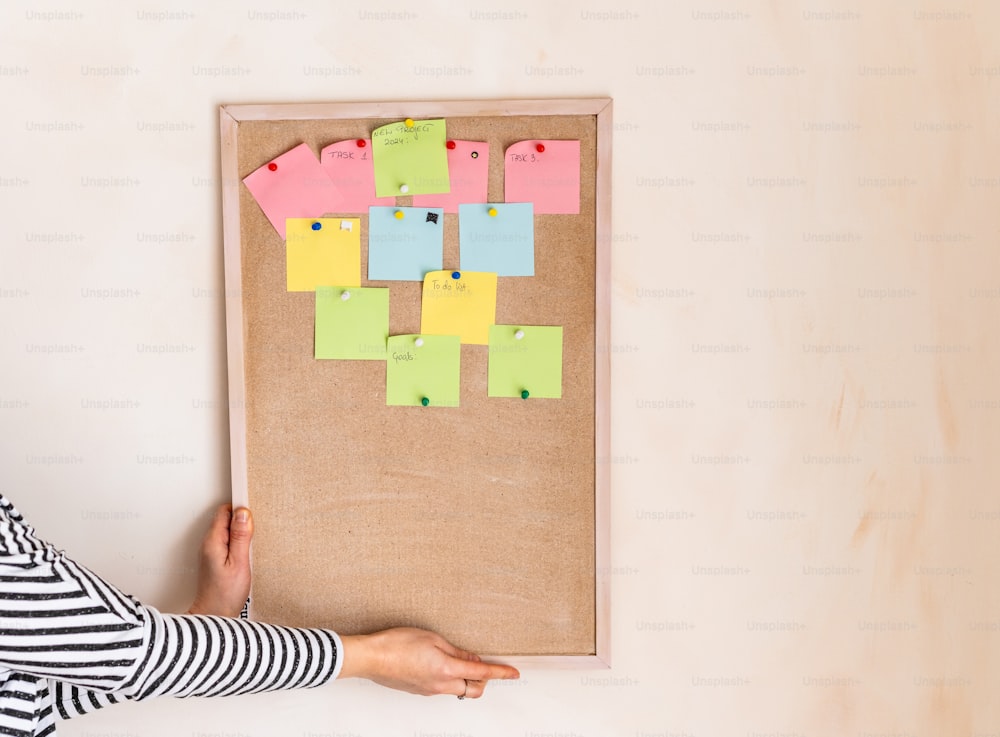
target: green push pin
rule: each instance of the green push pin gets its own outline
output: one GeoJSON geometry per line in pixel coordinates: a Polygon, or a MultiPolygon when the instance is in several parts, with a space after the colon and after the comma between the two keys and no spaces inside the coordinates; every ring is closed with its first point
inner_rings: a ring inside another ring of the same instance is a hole
{"type": "Polygon", "coordinates": [[[426,396],[421,399],[421,405],[425,407],[429,405],[429,400],[426,396]]]}
{"type": "Polygon", "coordinates": [[[520,395],[522,399],[526,399],[530,396],[528,390],[522,390],[520,394],[520,395]]]}

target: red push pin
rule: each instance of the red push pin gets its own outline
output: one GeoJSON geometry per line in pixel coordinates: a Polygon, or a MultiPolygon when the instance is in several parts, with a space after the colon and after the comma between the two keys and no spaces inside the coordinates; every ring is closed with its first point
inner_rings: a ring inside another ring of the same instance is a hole
{"type": "Polygon", "coordinates": [[[277,170],[278,168],[277,164],[273,162],[272,162],[267,165],[267,168],[272,172],[277,170]]]}
{"type": "Polygon", "coordinates": [[[454,141],[450,140],[446,142],[446,148],[449,150],[453,150],[456,148],[456,144],[454,141]]]}
{"type": "Polygon", "coordinates": [[[544,152],[545,151],[545,147],[543,144],[539,143],[536,146],[536,151],[540,153],[544,152]]]}
{"type": "Polygon", "coordinates": [[[363,139],[357,139],[356,143],[357,147],[362,148],[366,147],[366,141],[363,139]]]}

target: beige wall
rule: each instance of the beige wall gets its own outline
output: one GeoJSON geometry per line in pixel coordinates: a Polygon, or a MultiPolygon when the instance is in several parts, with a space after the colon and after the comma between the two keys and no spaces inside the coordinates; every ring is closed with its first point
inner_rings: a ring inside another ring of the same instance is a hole
{"type": "Polygon", "coordinates": [[[0,94],[5,102],[0,147],[0,485],[42,533],[147,602],[166,608],[186,606],[193,589],[194,546],[209,509],[226,496],[228,470],[216,108],[222,102],[467,97],[612,95],[615,99],[613,670],[587,673],[525,673],[521,683],[496,687],[482,703],[419,699],[352,682],[313,692],[216,701],[132,705],[62,725],[61,735],[552,737],[1000,735],[1000,710],[993,704],[1000,639],[997,551],[1000,270],[1000,41],[1000,6],[990,2],[720,3],[699,7],[661,2],[488,4],[283,2],[146,5],[138,11],[113,2],[42,4],[13,0],[0,9],[0,94]]]}

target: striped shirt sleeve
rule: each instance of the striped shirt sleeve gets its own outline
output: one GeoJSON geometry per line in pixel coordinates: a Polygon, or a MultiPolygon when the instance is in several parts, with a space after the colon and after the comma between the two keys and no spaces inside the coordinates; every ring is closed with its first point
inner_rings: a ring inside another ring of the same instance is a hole
{"type": "Polygon", "coordinates": [[[67,719],[124,700],[136,700],[159,696],[226,696],[282,689],[315,687],[338,677],[341,663],[341,641],[329,630],[288,628],[223,617],[163,614],[136,601],[39,539],[9,503],[0,496],[0,735],[38,735],[54,733],[54,714],[67,719]]]}
{"type": "Polygon", "coordinates": [[[158,696],[197,697],[238,695],[285,689],[316,687],[337,678],[341,665],[339,637],[333,631],[281,627],[243,620],[195,615],[167,615],[150,608],[144,608],[148,623],[139,661],[132,675],[112,691],[107,692],[69,683],[52,682],[55,705],[60,717],[68,719],[123,700],[139,700],[158,696]]]}

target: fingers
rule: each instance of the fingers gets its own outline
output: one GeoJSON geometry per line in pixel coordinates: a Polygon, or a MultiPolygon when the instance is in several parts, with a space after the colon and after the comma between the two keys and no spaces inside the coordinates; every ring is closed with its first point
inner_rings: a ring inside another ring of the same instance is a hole
{"type": "Polygon", "coordinates": [[[240,507],[234,512],[228,503],[217,507],[202,542],[197,593],[189,613],[231,617],[238,616],[246,601],[250,588],[251,571],[249,557],[249,549],[253,534],[253,519],[248,509],[240,507]]]}
{"type": "Polygon", "coordinates": [[[470,652],[453,645],[442,637],[436,633],[427,633],[433,637],[437,647],[451,657],[467,661],[474,660],[478,660],[478,656],[470,652]]]}
{"type": "Polygon", "coordinates": [[[468,680],[464,680],[460,683],[458,695],[462,695],[462,689],[464,689],[464,699],[477,699],[481,697],[485,691],[486,685],[486,681],[468,680]]]}
{"type": "Polygon", "coordinates": [[[249,565],[249,557],[250,545],[253,534],[253,520],[249,509],[242,507],[235,510],[229,523],[229,561],[241,565],[249,565]]]}
{"type": "Polygon", "coordinates": [[[457,695],[462,695],[461,689],[466,689],[464,698],[479,698],[483,693],[489,680],[494,679],[516,679],[520,677],[519,671],[511,666],[481,662],[481,657],[472,652],[456,647],[443,638],[437,636],[437,647],[453,658],[460,662],[453,663],[453,670],[462,680],[457,695]]]}
{"type": "Polygon", "coordinates": [[[467,699],[479,699],[483,694],[490,679],[515,679],[520,677],[519,671],[511,666],[498,664],[484,663],[477,654],[457,648],[453,648],[456,652],[455,657],[461,662],[453,663],[453,670],[458,672],[459,677],[463,679],[460,683],[456,695],[463,695],[467,699]]]}
{"type": "Polygon", "coordinates": [[[203,552],[217,565],[227,563],[241,567],[249,565],[249,551],[253,533],[253,519],[249,509],[242,507],[233,511],[231,505],[225,503],[217,508],[203,542],[203,552]]]}
{"type": "Polygon", "coordinates": [[[229,542],[229,532],[231,512],[231,506],[227,504],[218,506],[213,516],[208,529],[203,540],[203,548],[205,552],[214,555],[225,552],[229,542]]]}
{"type": "Polygon", "coordinates": [[[437,647],[449,656],[466,661],[481,662],[481,657],[472,652],[460,648],[452,644],[440,635],[434,632],[424,631],[424,634],[432,638],[436,647],[437,647]]]}
{"type": "Polygon", "coordinates": [[[435,632],[425,631],[420,630],[420,635],[429,639],[435,647],[442,651],[448,656],[456,658],[460,658],[460,649],[453,645],[443,637],[435,632]]]}
{"type": "Polygon", "coordinates": [[[365,677],[381,685],[411,693],[424,695],[445,694],[467,698],[481,698],[490,679],[511,679],[519,677],[519,672],[511,666],[483,662],[477,654],[455,647],[437,633],[416,628],[402,627],[382,631],[365,636],[342,636],[344,655],[341,677],[365,677]]]}
{"type": "Polygon", "coordinates": [[[475,662],[481,662],[481,658],[475,653],[458,648],[455,648],[455,652],[453,656],[466,661],[475,662]]]}
{"type": "Polygon", "coordinates": [[[516,679],[520,677],[519,671],[511,666],[473,661],[467,661],[457,668],[461,677],[470,681],[486,681],[494,679],[499,679],[503,680],[516,679]]]}

